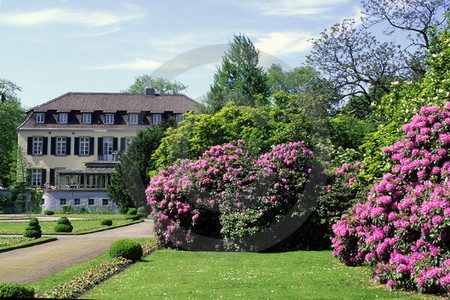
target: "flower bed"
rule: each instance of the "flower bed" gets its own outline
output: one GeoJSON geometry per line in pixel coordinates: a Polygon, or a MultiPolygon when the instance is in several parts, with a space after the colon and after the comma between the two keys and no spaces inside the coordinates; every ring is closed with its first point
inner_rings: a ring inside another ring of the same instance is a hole
{"type": "MultiPolygon", "coordinates": [[[[66,283],[58,286],[49,291],[34,296],[37,298],[47,298],[66,299],[70,299],[78,297],[100,283],[123,270],[133,263],[132,261],[124,258],[119,257],[110,259],[99,265],[85,272],[66,283]]],[[[143,251],[143,256],[146,256],[156,250],[156,245],[153,243],[141,244],[143,251]]]]}

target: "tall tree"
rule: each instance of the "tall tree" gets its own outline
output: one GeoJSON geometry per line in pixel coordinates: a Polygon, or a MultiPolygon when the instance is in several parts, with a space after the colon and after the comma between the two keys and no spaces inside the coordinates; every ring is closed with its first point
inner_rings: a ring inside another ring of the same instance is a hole
{"type": "Polygon", "coordinates": [[[187,86],[175,80],[174,81],[170,81],[162,77],[154,78],[147,74],[143,74],[136,77],[134,82],[128,89],[123,92],[128,93],[145,93],[147,88],[155,88],[158,93],[163,94],[177,94],[187,88],[187,86]]]}
{"type": "Polygon", "coordinates": [[[372,104],[378,104],[382,96],[391,92],[390,82],[398,80],[420,81],[425,73],[424,57],[429,47],[434,28],[438,31],[443,28],[445,20],[445,13],[449,11],[448,1],[430,0],[364,0],[362,26],[357,27],[354,20],[346,20],[321,33],[320,37],[314,41],[313,50],[308,57],[308,63],[316,67],[334,84],[342,90],[342,97],[355,97],[362,103],[366,103],[360,107],[368,107],[372,104]],[[388,24],[385,34],[390,34],[397,30],[401,30],[411,42],[401,45],[394,42],[379,42],[370,31],[371,26],[381,22],[388,24]]]}
{"type": "Polygon", "coordinates": [[[280,65],[274,64],[267,71],[268,84],[274,101],[278,106],[285,107],[292,105],[298,106],[305,110],[308,116],[315,118],[319,118],[327,116],[335,112],[339,104],[339,96],[335,87],[328,81],[320,77],[319,73],[315,69],[310,66],[298,67],[288,71],[284,71],[280,65]],[[286,97],[282,95],[291,96],[286,97]]]}
{"type": "Polygon", "coordinates": [[[154,164],[150,157],[159,145],[162,138],[163,138],[166,125],[152,127],[138,132],[136,137],[134,137],[128,146],[128,151],[119,156],[119,164],[116,165],[115,172],[111,178],[111,183],[108,188],[109,197],[119,206],[120,211],[124,213],[128,211],[128,208],[144,206],[147,202],[146,201],[145,189],[149,181],[149,171],[154,170],[154,164]]]}
{"type": "Polygon", "coordinates": [[[4,187],[9,187],[14,182],[16,175],[16,166],[18,151],[16,128],[26,117],[25,111],[21,106],[20,102],[16,94],[20,89],[18,86],[10,81],[4,79],[0,79],[0,92],[2,101],[0,103],[0,131],[2,134],[2,141],[0,144],[0,185],[4,187]]]}
{"type": "Polygon", "coordinates": [[[225,106],[225,104],[232,101],[237,105],[254,107],[259,105],[267,103],[267,97],[269,93],[266,76],[262,68],[258,66],[259,60],[259,52],[255,47],[249,38],[243,35],[235,35],[233,39],[229,44],[229,48],[222,59],[221,65],[214,75],[214,79],[206,98],[206,104],[211,112],[216,112],[225,106]]]}

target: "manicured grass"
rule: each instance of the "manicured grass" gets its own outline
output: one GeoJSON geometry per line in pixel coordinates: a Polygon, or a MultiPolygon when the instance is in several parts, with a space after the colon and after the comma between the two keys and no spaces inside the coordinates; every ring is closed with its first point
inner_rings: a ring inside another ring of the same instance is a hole
{"type": "MultiPolygon", "coordinates": [[[[78,264],[68,268],[55,273],[49,276],[34,282],[27,284],[30,288],[31,287],[35,288],[36,293],[41,294],[47,291],[52,289],[57,286],[64,284],[68,282],[74,277],[79,276],[83,273],[93,268],[110,259],[108,251],[92,259],[78,264]]],[[[150,242],[153,239],[149,238],[142,238],[136,240],[142,244],[150,242]]]]}
{"type": "MultiPolygon", "coordinates": [[[[92,220],[72,220],[71,222],[74,228],[72,233],[83,233],[106,229],[114,228],[114,227],[128,224],[132,223],[128,220],[123,220],[123,216],[121,220],[113,220],[113,226],[100,225],[100,219],[92,220]]],[[[21,235],[27,226],[27,222],[0,222],[0,234],[17,234],[21,235]]],[[[57,221],[40,221],[39,224],[41,228],[43,234],[61,234],[55,232],[54,229],[57,221]]]]}
{"type": "Polygon", "coordinates": [[[20,248],[28,247],[53,241],[57,239],[58,238],[52,237],[42,237],[37,239],[33,239],[20,237],[0,237],[0,252],[3,252],[12,250],[20,248]]]}
{"type": "Polygon", "coordinates": [[[370,281],[370,271],[366,268],[355,268],[345,267],[332,257],[329,251],[313,252],[298,252],[263,254],[257,253],[184,252],[172,250],[161,250],[155,252],[144,260],[133,265],[121,273],[109,279],[86,294],[81,298],[99,299],[223,299],[332,299],[440,299],[435,297],[391,291],[370,281]]]}

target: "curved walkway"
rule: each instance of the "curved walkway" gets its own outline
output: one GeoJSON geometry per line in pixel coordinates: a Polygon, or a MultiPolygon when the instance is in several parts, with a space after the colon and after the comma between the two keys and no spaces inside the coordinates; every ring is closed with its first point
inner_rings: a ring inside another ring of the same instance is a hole
{"type": "Polygon", "coordinates": [[[153,236],[152,225],[152,221],[146,220],[145,222],[118,228],[95,233],[83,235],[74,236],[65,235],[63,236],[51,235],[59,237],[57,241],[25,248],[18,249],[6,252],[0,253],[0,282],[6,281],[20,283],[28,283],[45,277],[76,264],[93,258],[108,250],[111,243],[116,240],[122,238],[129,238],[134,239],[153,236]]]}

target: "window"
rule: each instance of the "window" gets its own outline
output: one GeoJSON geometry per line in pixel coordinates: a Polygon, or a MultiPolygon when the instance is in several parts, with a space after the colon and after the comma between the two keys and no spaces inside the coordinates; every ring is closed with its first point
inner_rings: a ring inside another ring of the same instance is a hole
{"type": "Polygon", "coordinates": [[[56,155],[57,155],[61,156],[66,155],[66,146],[67,140],[66,142],[66,137],[57,137],[56,140],[56,155]]]}
{"type": "Polygon", "coordinates": [[[92,119],[92,115],[89,113],[83,113],[82,118],[82,123],[85,124],[91,124],[92,119]]]}
{"type": "Polygon", "coordinates": [[[66,113],[60,113],[59,116],[59,123],[68,123],[68,114],[66,113]]]}
{"type": "Polygon", "coordinates": [[[184,116],[181,114],[175,114],[175,118],[176,122],[180,122],[180,121],[184,120],[184,116]]]}
{"type": "Polygon", "coordinates": [[[66,205],[67,202],[65,198],[60,198],[60,205],[66,205]]]}
{"type": "Polygon", "coordinates": [[[88,199],[88,205],[94,205],[94,199],[90,198],[92,199],[88,199]]]}
{"type": "Polygon", "coordinates": [[[41,200],[41,205],[45,205],[45,200],[43,197],[41,200]]]}
{"type": "Polygon", "coordinates": [[[102,204],[103,206],[107,206],[109,203],[109,199],[102,199],[102,204]]]}
{"type": "Polygon", "coordinates": [[[106,114],[105,117],[105,124],[114,124],[114,114],[106,114]]]}
{"type": "Polygon", "coordinates": [[[74,205],[80,205],[80,203],[81,203],[79,198],[75,198],[74,201],[74,205]]]}
{"type": "Polygon", "coordinates": [[[123,147],[125,154],[128,150],[129,144],[131,143],[132,137],[127,137],[125,138],[124,139],[124,149],[123,147]]]}
{"type": "Polygon", "coordinates": [[[31,174],[31,185],[35,187],[42,186],[42,170],[40,169],[32,169],[31,174]]]}
{"type": "Polygon", "coordinates": [[[79,140],[79,155],[86,156],[90,155],[90,138],[88,137],[80,137],[79,140]]]}
{"type": "Polygon", "coordinates": [[[32,155],[43,155],[43,137],[33,137],[32,140],[32,155]]]}
{"type": "Polygon", "coordinates": [[[138,124],[138,114],[130,114],[129,117],[129,124],[138,124]]]}
{"type": "Polygon", "coordinates": [[[161,114],[153,114],[152,117],[152,124],[157,125],[155,124],[160,124],[161,122],[161,118],[162,118],[161,114]]]}
{"type": "Polygon", "coordinates": [[[45,121],[45,113],[36,113],[35,116],[35,122],[38,123],[44,123],[45,121]]]}

